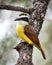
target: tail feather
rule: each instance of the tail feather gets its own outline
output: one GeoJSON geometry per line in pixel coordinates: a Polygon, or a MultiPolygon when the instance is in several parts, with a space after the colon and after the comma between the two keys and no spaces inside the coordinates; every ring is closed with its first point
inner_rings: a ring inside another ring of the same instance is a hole
{"type": "Polygon", "coordinates": [[[40,50],[44,59],[46,59],[45,53],[44,52],[42,48],[40,48],[40,50]]]}

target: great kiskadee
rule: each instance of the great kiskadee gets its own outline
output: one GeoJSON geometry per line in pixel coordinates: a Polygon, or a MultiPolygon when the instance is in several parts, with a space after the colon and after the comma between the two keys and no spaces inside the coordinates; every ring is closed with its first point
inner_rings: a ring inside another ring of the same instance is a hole
{"type": "Polygon", "coordinates": [[[29,26],[28,19],[28,17],[24,16],[26,17],[21,17],[14,20],[17,21],[16,30],[16,32],[21,39],[32,45],[37,47],[41,52],[44,59],[46,59],[44,52],[40,44],[38,37],[35,33],[33,28],[30,24],[29,26]]]}

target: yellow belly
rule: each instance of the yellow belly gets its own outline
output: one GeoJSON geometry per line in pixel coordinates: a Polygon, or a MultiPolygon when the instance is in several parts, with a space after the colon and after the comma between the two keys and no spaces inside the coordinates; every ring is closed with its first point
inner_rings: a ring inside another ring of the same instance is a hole
{"type": "Polygon", "coordinates": [[[27,42],[27,43],[32,44],[34,43],[24,34],[24,27],[20,25],[21,26],[17,26],[16,28],[16,32],[20,38],[21,38],[27,42]]]}

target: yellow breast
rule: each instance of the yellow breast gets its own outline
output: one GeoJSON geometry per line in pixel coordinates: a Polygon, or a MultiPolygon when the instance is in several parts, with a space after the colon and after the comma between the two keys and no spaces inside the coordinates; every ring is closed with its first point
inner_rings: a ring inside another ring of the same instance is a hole
{"type": "Polygon", "coordinates": [[[21,33],[24,32],[24,29],[22,25],[18,25],[17,27],[16,25],[16,33],[20,36],[21,33]]]}
{"type": "Polygon", "coordinates": [[[24,31],[24,27],[21,25],[17,26],[16,27],[16,32],[20,38],[21,38],[27,42],[27,43],[32,44],[34,43],[25,35],[24,31]]]}

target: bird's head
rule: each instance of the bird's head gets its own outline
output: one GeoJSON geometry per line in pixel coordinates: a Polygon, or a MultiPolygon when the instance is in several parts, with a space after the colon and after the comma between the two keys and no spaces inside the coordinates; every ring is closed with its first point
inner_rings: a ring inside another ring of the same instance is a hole
{"type": "Polygon", "coordinates": [[[28,21],[28,16],[23,14],[21,15],[17,18],[14,20],[17,21],[18,24],[24,25],[28,25],[29,19],[28,21]]]}

